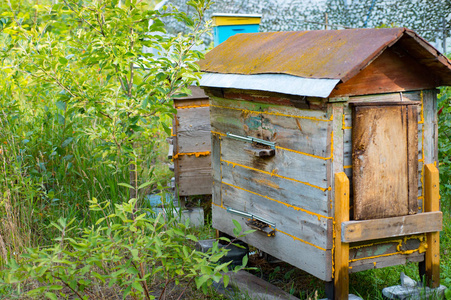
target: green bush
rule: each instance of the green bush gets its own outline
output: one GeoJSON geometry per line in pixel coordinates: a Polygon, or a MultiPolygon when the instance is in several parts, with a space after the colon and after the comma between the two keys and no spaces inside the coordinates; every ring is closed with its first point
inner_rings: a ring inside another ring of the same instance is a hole
{"type": "MultiPolygon", "coordinates": [[[[109,202],[100,203],[94,198],[91,202],[90,210],[102,212],[103,216],[92,227],[83,229],[80,237],[69,238],[71,231],[76,231],[75,219],[68,221],[63,218],[52,224],[61,234],[49,248],[29,248],[20,260],[10,259],[6,268],[2,273],[4,283],[17,285],[32,279],[41,282],[40,286],[27,292],[28,297],[44,295],[50,299],[57,299],[57,296],[74,296],[80,299],[89,299],[99,296],[98,289],[107,286],[116,286],[124,299],[128,294],[137,299],[155,299],[156,295],[151,289],[156,287],[154,281],[161,281],[165,284],[158,293],[160,297],[172,283],[179,285],[182,281],[185,288],[179,293],[183,294],[193,281],[198,289],[202,289],[206,294],[208,285],[223,279],[226,287],[230,278],[220,272],[227,272],[230,262],[218,263],[228,250],[218,247],[218,241],[206,254],[192,248],[198,239],[187,231],[187,224],[177,223],[176,218],[166,219],[160,213],[154,218],[149,217],[149,212],[135,210],[136,198],[115,206],[113,210],[109,208],[109,202]],[[70,294],[62,293],[63,289],[70,290],[70,294]]],[[[243,259],[243,264],[247,264],[247,259],[243,259]]],[[[237,266],[235,270],[242,269],[237,266]]]]}

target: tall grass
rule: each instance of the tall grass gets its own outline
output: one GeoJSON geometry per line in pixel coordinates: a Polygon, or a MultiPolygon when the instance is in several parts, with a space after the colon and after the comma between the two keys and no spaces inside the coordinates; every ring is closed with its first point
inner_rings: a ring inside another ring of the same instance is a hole
{"type": "MultiPolygon", "coordinates": [[[[0,254],[2,264],[9,255],[19,256],[25,247],[49,244],[55,235],[54,228],[48,225],[60,217],[76,218],[80,228],[93,224],[99,217],[88,209],[88,201],[95,197],[101,201],[107,200],[113,203],[119,203],[128,198],[129,189],[118,184],[129,181],[127,159],[113,156],[104,157],[98,149],[100,142],[92,139],[85,130],[99,121],[97,119],[77,114],[65,115],[56,104],[57,95],[47,92],[31,91],[29,87],[15,83],[1,87],[0,98],[0,254]]],[[[150,193],[165,186],[170,177],[165,158],[165,136],[156,128],[148,138],[149,144],[137,145],[135,150],[139,155],[139,173],[140,181],[153,181],[144,193],[150,193]]],[[[11,78],[10,74],[0,73],[0,81],[7,83],[11,78]]]]}

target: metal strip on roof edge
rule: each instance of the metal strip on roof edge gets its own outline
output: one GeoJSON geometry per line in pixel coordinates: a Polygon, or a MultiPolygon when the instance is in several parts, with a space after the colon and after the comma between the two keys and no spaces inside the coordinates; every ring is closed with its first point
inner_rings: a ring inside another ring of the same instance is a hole
{"type": "Polygon", "coordinates": [[[314,97],[327,98],[335,87],[340,81],[339,79],[318,79],[298,77],[296,76],[284,74],[259,74],[253,75],[231,74],[209,73],[204,73],[200,81],[200,86],[222,88],[231,88],[251,90],[257,90],[281,93],[294,95],[314,97]]]}

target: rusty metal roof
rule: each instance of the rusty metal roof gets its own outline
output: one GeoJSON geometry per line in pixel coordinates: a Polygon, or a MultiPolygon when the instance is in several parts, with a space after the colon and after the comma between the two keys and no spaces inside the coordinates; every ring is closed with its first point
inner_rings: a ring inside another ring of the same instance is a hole
{"type": "Polygon", "coordinates": [[[426,66],[440,77],[442,85],[451,85],[451,62],[427,42],[411,30],[404,28],[386,28],[384,29],[357,29],[288,32],[273,32],[240,34],[233,36],[206,54],[205,59],[198,62],[202,71],[210,73],[237,74],[249,75],[258,74],[286,74],[304,78],[335,79],[345,82],[354,76],[380,55],[387,48],[399,42],[410,55],[426,66]]]}

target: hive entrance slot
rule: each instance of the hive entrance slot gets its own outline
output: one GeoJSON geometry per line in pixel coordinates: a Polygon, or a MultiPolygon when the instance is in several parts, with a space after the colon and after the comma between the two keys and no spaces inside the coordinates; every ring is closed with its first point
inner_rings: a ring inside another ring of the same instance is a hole
{"type": "Polygon", "coordinates": [[[247,219],[246,224],[247,225],[253,229],[264,232],[268,236],[270,237],[275,235],[275,228],[273,228],[268,224],[264,222],[260,221],[256,219],[247,219]]]}
{"type": "Polygon", "coordinates": [[[276,224],[263,218],[247,212],[237,210],[229,207],[228,209],[227,207],[227,212],[235,214],[247,218],[245,224],[253,229],[263,232],[268,236],[270,237],[275,235],[276,228],[276,224]]]}

